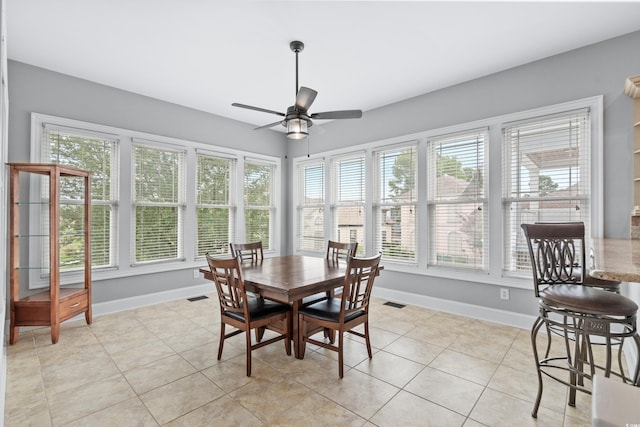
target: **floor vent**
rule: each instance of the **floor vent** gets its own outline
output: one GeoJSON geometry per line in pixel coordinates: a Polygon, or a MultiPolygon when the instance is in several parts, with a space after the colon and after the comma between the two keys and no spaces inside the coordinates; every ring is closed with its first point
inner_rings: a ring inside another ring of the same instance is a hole
{"type": "Polygon", "coordinates": [[[192,302],[205,299],[208,299],[208,296],[204,295],[195,297],[187,298],[188,301],[192,302]]]}
{"type": "Polygon", "coordinates": [[[404,308],[405,306],[406,305],[402,304],[391,302],[386,302],[382,305],[384,305],[396,308],[404,308]]]}

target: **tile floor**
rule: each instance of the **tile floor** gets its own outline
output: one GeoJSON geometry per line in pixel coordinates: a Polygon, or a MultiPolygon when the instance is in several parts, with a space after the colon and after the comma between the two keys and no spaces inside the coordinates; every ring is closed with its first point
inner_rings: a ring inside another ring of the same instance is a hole
{"type": "Polygon", "coordinates": [[[213,425],[274,426],[399,426],[507,426],[590,426],[590,396],[580,393],[576,409],[566,405],[568,390],[558,383],[547,380],[537,421],[530,416],[536,392],[536,376],[530,349],[529,331],[410,306],[396,308],[384,305],[385,300],[375,299],[371,309],[370,322],[374,357],[369,361],[363,341],[355,336],[347,340],[344,380],[338,378],[336,353],[309,345],[304,360],[287,357],[281,342],[253,351],[253,377],[246,378],[244,340],[242,334],[226,341],[222,361],[216,361],[219,331],[219,307],[215,296],[194,302],[180,300],[95,318],[91,327],[80,321],[63,323],[59,344],[51,345],[49,327],[22,332],[16,345],[8,347],[5,426],[209,426],[213,425]]]}

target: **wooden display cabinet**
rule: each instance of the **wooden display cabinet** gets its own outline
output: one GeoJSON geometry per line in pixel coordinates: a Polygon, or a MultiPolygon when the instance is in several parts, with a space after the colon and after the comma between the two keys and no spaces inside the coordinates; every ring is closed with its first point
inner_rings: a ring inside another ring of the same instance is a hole
{"type": "Polygon", "coordinates": [[[91,200],[91,191],[90,172],[66,166],[55,164],[9,163],[10,170],[9,174],[10,196],[9,228],[10,334],[10,344],[16,344],[21,326],[50,326],[52,343],[58,343],[61,322],[84,313],[87,324],[92,323],[91,298],[90,204],[91,200]],[[75,177],[83,180],[84,190],[82,206],[84,211],[83,237],[84,243],[84,256],[83,287],[60,287],[60,190],[61,180],[67,177],[75,177]],[[41,204],[48,207],[48,235],[33,234],[21,232],[20,221],[21,211],[34,204],[41,204]],[[28,265],[21,257],[20,248],[22,242],[29,243],[29,239],[44,238],[48,240],[49,250],[49,266],[28,265]],[[26,296],[20,297],[20,275],[31,269],[44,269],[49,271],[49,290],[26,296]],[[34,179],[33,174],[49,177],[48,190],[45,196],[30,194],[29,200],[21,200],[21,196],[29,192],[20,188],[21,176],[25,182],[34,179]]]}

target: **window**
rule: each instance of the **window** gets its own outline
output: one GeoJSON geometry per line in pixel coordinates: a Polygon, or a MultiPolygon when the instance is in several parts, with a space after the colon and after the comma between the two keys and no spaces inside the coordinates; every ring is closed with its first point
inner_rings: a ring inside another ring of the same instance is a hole
{"type": "Polygon", "coordinates": [[[430,253],[429,264],[479,270],[487,269],[487,223],[488,201],[485,196],[485,145],[488,137],[487,129],[433,138],[428,141],[427,177],[428,189],[428,202],[430,225],[429,235],[430,253]]]}
{"type": "MultiPolygon", "coordinates": [[[[93,268],[117,267],[117,224],[118,188],[116,159],[119,140],[112,135],[104,135],[83,130],[44,124],[43,130],[42,161],[67,165],[92,172],[91,179],[91,196],[92,200],[91,217],[91,261],[93,268]]],[[[83,219],[84,214],[82,205],[84,201],[83,180],[67,178],[62,180],[60,188],[61,202],[60,245],[61,271],[82,268],[84,260],[83,241],[83,219]]],[[[48,263],[48,245],[43,245],[43,262],[48,263]]],[[[42,186],[44,195],[48,186],[48,179],[44,178],[42,186]]],[[[42,212],[43,218],[48,218],[48,212],[42,212]]]]}
{"type": "Polygon", "coordinates": [[[255,161],[247,160],[244,166],[244,204],[245,226],[245,241],[250,242],[261,241],[264,249],[273,250],[274,246],[272,237],[274,225],[274,204],[273,197],[274,193],[273,189],[275,169],[274,164],[267,164],[255,161]]]}
{"type": "Polygon", "coordinates": [[[374,152],[375,164],[375,194],[374,209],[376,233],[375,238],[375,252],[382,252],[384,259],[415,263],[417,262],[416,243],[417,236],[416,221],[417,197],[416,178],[417,166],[416,143],[408,146],[400,146],[374,152]]]}
{"type": "MultiPolygon", "coordinates": [[[[56,162],[92,171],[92,231],[92,277],[93,281],[164,271],[193,269],[202,267],[204,253],[228,253],[228,242],[245,236],[245,217],[253,228],[246,234],[261,239],[274,251],[279,250],[278,220],[280,158],[253,154],[250,161],[246,160],[247,152],[200,143],[36,113],[31,113],[31,161],[38,163],[56,162]]],[[[77,268],[84,254],[79,251],[78,223],[72,220],[82,214],[79,209],[83,195],[77,194],[77,185],[70,181],[63,186],[62,203],[70,218],[60,226],[65,230],[61,281],[63,285],[77,283],[83,272],[77,268]]],[[[44,265],[42,259],[48,260],[48,246],[45,239],[30,239],[28,248],[31,265],[44,265]]],[[[41,207],[30,206],[28,227],[30,234],[38,235],[43,225],[41,207]]],[[[35,288],[46,286],[42,270],[30,269],[28,287],[35,288]]],[[[30,191],[40,195],[41,180],[33,180],[30,191]]]]}
{"type": "Polygon", "coordinates": [[[324,208],[325,199],[324,188],[325,172],[324,161],[320,159],[299,164],[297,169],[298,171],[298,194],[297,198],[298,202],[297,211],[298,216],[297,227],[297,242],[299,250],[317,252],[323,253],[325,251],[324,208]]]}
{"type": "Polygon", "coordinates": [[[591,216],[591,135],[590,110],[584,109],[563,113],[509,124],[503,128],[504,161],[503,172],[503,195],[505,234],[505,269],[509,271],[521,271],[530,270],[529,254],[520,227],[521,223],[575,221],[585,221],[586,230],[590,230],[591,216]]]}
{"type": "Polygon", "coordinates": [[[236,173],[236,161],[233,159],[199,153],[196,157],[197,168],[196,177],[196,199],[197,229],[196,256],[201,257],[207,253],[212,254],[223,254],[229,252],[229,243],[234,240],[235,220],[235,207],[232,202],[236,199],[234,185],[236,173]]]}
{"type": "Polygon", "coordinates": [[[525,222],[584,221],[588,238],[602,234],[602,97],[593,97],[416,133],[317,154],[317,159],[300,158],[295,160],[298,187],[295,195],[297,238],[296,251],[305,251],[312,246],[307,239],[311,231],[311,211],[317,224],[323,224],[328,237],[343,242],[358,241],[358,255],[373,255],[381,250],[386,269],[474,282],[530,288],[528,252],[519,225],[525,222]],[[322,185],[329,190],[328,201],[314,200],[312,194],[321,194],[322,185]],[[330,172],[321,177],[322,167],[330,172]]]}
{"type": "Polygon", "coordinates": [[[184,185],[184,151],[146,145],[134,144],[133,148],[134,156],[133,166],[134,170],[133,201],[134,215],[133,263],[138,263],[184,259],[183,249],[185,196],[184,185]]]}
{"type": "Polygon", "coordinates": [[[333,198],[331,208],[333,215],[332,223],[334,239],[341,242],[358,242],[358,254],[365,254],[365,242],[365,153],[357,153],[332,159],[333,191],[333,198]]]}

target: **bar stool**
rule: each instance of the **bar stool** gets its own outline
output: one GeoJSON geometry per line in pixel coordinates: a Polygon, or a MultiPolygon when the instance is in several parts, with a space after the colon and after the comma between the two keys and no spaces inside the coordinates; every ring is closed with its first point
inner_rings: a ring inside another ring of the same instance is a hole
{"type": "Polygon", "coordinates": [[[522,224],[530,255],[534,282],[534,291],[539,303],[539,315],[532,328],[531,337],[538,378],[538,392],[532,413],[536,418],[543,391],[543,374],[570,387],[569,406],[575,406],[576,391],[592,394],[585,384],[585,380],[591,381],[597,370],[605,377],[617,376],[624,382],[639,385],[640,357],[636,361],[633,375],[627,375],[622,365],[622,345],[625,338],[632,338],[637,350],[636,354],[640,355],[640,340],[636,327],[637,305],[631,300],[617,293],[590,286],[585,286],[585,244],[583,223],[548,223],[544,224],[522,224]],[[547,349],[542,359],[538,353],[537,336],[543,325],[548,333],[547,349]],[[550,356],[552,333],[561,336],[564,344],[563,355],[550,356]],[[604,345],[605,355],[604,364],[597,364],[592,347],[596,344],[604,345]],[[618,371],[612,370],[612,350],[616,346],[618,350],[618,371]],[[568,373],[568,379],[558,376],[563,372],[568,373]]]}

